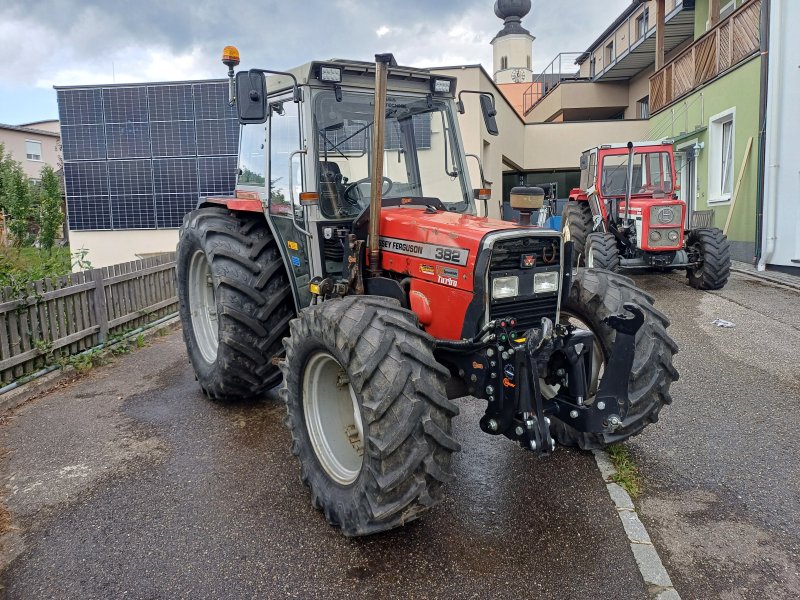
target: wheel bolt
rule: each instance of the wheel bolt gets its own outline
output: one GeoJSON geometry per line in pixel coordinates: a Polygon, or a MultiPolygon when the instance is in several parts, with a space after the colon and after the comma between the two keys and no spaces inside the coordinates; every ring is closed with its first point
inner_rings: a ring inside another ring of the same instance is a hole
{"type": "Polygon", "coordinates": [[[597,409],[603,411],[601,410],[605,410],[606,404],[605,406],[605,402],[601,401],[597,403],[597,409]]]}

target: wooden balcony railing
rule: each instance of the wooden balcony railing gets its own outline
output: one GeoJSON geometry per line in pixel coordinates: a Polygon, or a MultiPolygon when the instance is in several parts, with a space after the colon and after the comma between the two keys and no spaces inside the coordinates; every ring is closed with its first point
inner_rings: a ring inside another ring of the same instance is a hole
{"type": "Polygon", "coordinates": [[[688,48],[650,78],[650,106],[653,114],[666,107],[750,57],[760,50],[761,0],[750,0],[714,28],[698,39],[688,48]]]}

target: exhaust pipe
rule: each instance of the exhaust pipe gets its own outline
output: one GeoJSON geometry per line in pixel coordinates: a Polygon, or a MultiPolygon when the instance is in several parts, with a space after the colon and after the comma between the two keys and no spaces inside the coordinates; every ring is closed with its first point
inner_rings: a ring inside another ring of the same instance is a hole
{"type": "Polygon", "coordinates": [[[625,213],[624,227],[627,227],[629,222],[629,209],[632,192],[632,188],[634,169],[633,163],[634,153],[634,143],[629,141],[627,145],[628,151],[628,163],[627,184],[625,206],[625,213]]]}
{"type": "Polygon", "coordinates": [[[381,276],[379,234],[382,203],[383,167],[385,140],[386,101],[388,82],[388,68],[398,66],[392,53],[375,55],[376,66],[375,71],[375,105],[373,127],[373,157],[371,175],[371,191],[369,233],[369,274],[373,277],[381,276]]]}

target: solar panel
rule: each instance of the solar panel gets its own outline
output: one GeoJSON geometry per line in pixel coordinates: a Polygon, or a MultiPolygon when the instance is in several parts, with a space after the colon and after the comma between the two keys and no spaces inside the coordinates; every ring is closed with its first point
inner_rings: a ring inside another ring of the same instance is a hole
{"type": "Polygon", "coordinates": [[[69,225],[71,230],[179,228],[184,215],[195,207],[202,196],[231,194],[235,187],[239,130],[235,109],[228,104],[228,84],[224,80],[193,83],[169,83],[71,88],[58,88],[57,93],[62,129],[62,141],[69,225]]]}

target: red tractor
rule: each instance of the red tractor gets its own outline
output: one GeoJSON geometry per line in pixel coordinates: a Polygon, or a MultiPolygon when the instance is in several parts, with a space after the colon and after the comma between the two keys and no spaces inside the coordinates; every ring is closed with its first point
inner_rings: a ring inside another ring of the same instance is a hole
{"type": "MultiPolygon", "coordinates": [[[[538,455],[549,455],[558,444],[588,449],[602,447],[640,433],[671,400],[669,386],[679,377],[671,361],[678,348],[665,331],[669,321],[629,279],[606,271],[570,268],[572,248],[557,231],[529,225],[532,211],[541,208],[545,194],[538,188],[519,189],[511,201],[528,225],[476,217],[475,199],[486,199],[487,189],[471,189],[456,111],[465,109],[454,79],[424,70],[397,66],[391,55],[377,55],[376,62],[338,61],[313,62],[286,73],[257,69],[233,73],[239,53],[230,47],[224,55],[241,127],[238,183],[233,197],[204,198],[182,225],[177,260],[180,309],[187,351],[202,391],[215,402],[259,397],[279,385],[301,479],[310,489],[312,504],[347,535],[365,535],[404,525],[441,500],[444,486],[453,479],[453,454],[460,449],[451,424],[459,411],[457,397],[486,407],[478,425],[486,434],[505,437],[538,455]]],[[[488,133],[497,133],[492,97],[475,91],[488,133]]]]}
{"type": "Polygon", "coordinates": [[[727,239],[721,230],[711,227],[689,229],[686,205],[676,194],[673,147],[668,143],[646,142],[645,143],[609,144],[586,151],[581,158],[581,187],[572,190],[562,216],[562,229],[578,249],[573,257],[574,263],[615,272],[632,269],[686,270],[688,283],[697,289],[719,290],[727,283],[730,272],[730,251],[727,239]]]}

